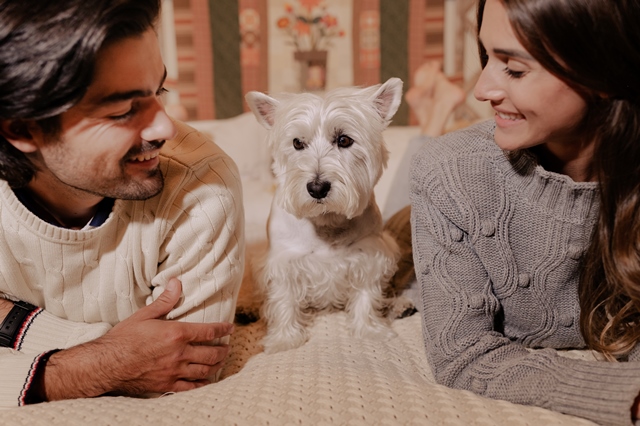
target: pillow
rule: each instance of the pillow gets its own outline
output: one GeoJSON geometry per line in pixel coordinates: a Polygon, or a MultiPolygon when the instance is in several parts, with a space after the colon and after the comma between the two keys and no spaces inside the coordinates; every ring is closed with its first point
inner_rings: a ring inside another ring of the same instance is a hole
{"type": "Polygon", "coordinates": [[[266,139],[267,135],[267,130],[259,124],[252,112],[246,112],[235,117],[226,119],[206,120],[188,122],[189,125],[211,137],[215,143],[233,159],[237,165],[242,179],[257,180],[266,178],[271,179],[271,159],[266,139]]]}
{"type": "Polygon", "coordinates": [[[382,212],[383,220],[387,220],[397,212],[409,204],[409,168],[414,154],[423,146],[425,139],[419,136],[419,128],[416,126],[395,126],[387,128],[383,135],[388,148],[390,152],[388,168],[384,173],[376,189],[376,200],[382,212]]]}

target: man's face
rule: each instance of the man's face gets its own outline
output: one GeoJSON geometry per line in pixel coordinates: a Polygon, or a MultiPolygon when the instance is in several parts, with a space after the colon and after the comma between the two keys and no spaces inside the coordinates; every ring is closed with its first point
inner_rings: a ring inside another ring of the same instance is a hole
{"type": "Polygon", "coordinates": [[[160,97],[164,90],[163,85],[166,74],[155,33],[151,28],[141,36],[123,39],[108,45],[102,49],[97,59],[94,79],[81,101],[60,117],[61,130],[55,139],[36,132],[34,139],[38,146],[38,154],[35,161],[39,169],[36,178],[40,185],[44,182],[49,189],[67,191],[72,193],[124,199],[146,199],[159,193],[163,186],[163,178],[159,168],[158,154],[165,140],[173,137],[177,130],[165,112],[160,97]]]}

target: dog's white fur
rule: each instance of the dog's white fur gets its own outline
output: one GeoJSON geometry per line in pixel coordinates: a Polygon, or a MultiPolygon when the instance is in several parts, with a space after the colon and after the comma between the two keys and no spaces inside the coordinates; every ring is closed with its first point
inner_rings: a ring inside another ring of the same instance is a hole
{"type": "Polygon", "coordinates": [[[269,249],[253,262],[255,279],[265,295],[262,314],[267,323],[267,333],[263,341],[265,352],[271,353],[298,347],[307,340],[306,328],[315,310],[344,309],[349,313],[353,335],[386,338],[394,335],[382,313],[388,283],[397,268],[399,250],[395,241],[383,231],[382,219],[374,197],[373,189],[386,166],[388,154],[382,135],[399,106],[402,98],[402,80],[393,77],[384,84],[365,88],[342,88],[331,91],[323,97],[308,93],[284,95],[276,99],[260,92],[249,92],[245,98],[260,123],[270,130],[268,140],[273,159],[272,167],[277,185],[268,223],[269,249]]]}

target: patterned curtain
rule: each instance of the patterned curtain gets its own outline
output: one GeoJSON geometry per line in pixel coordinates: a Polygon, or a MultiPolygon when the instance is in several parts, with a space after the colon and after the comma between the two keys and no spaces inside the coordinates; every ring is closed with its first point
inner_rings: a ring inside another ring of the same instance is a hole
{"type": "MultiPolygon", "coordinates": [[[[327,89],[339,84],[368,85],[384,82],[391,77],[400,77],[405,83],[405,92],[411,85],[414,73],[421,64],[428,60],[444,60],[444,21],[445,0],[351,0],[347,4],[342,0],[173,0],[178,67],[177,89],[181,103],[186,109],[190,120],[233,117],[247,110],[243,95],[252,89],[267,92],[278,89],[270,86],[269,70],[291,76],[296,74],[290,67],[294,65],[293,52],[284,52],[289,62],[283,63],[273,57],[284,58],[280,48],[270,54],[269,47],[273,45],[273,37],[281,37],[278,21],[284,9],[299,2],[305,5],[317,4],[329,12],[342,11],[343,15],[338,19],[341,30],[340,38],[335,38],[328,49],[349,45],[347,55],[334,56],[329,52],[329,66],[337,67],[343,78],[338,82],[330,80],[337,74],[327,73],[327,89]],[[345,5],[352,4],[350,13],[344,14],[345,5]]],[[[408,108],[404,102],[393,121],[395,125],[416,124],[408,108]]],[[[453,0],[467,3],[472,0],[453,0]]]]}

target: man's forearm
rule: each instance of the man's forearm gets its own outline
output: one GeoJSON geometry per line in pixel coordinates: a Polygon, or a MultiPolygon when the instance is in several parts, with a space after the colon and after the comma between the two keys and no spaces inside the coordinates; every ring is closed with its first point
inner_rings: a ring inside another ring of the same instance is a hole
{"type": "Polygon", "coordinates": [[[210,323],[189,323],[164,320],[165,316],[177,303],[182,293],[180,280],[173,279],[157,300],[135,312],[132,316],[119,323],[106,334],[98,339],[52,354],[44,369],[44,374],[34,390],[43,401],[95,396],[110,392],[126,395],[134,395],[151,392],[159,393],[189,390],[209,383],[207,377],[221,368],[223,360],[228,353],[228,345],[210,346],[206,344],[229,335],[233,330],[232,324],[210,323]]]}
{"type": "Polygon", "coordinates": [[[49,401],[98,396],[113,389],[115,379],[111,377],[108,371],[103,371],[100,367],[104,365],[101,359],[102,355],[99,345],[90,342],[53,354],[44,369],[44,373],[34,385],[39,399],[43,401],[49,401]]]}
{"type": "Polygon", "coordinates": [[[10,301],[5,299],[0,299],[0,323],[4,320],[13,307],[13,302],[10,301]]]}

